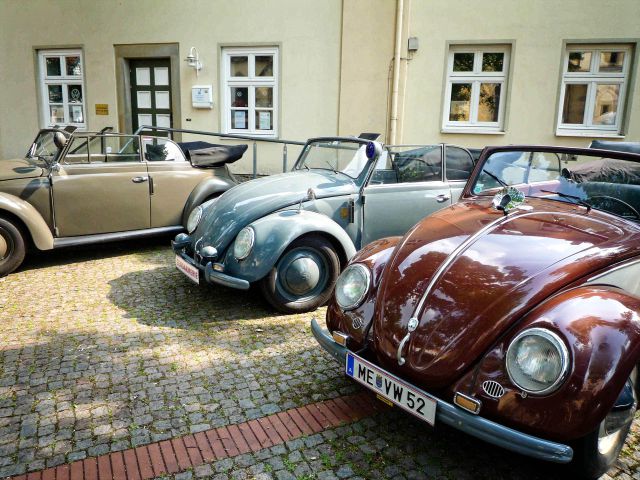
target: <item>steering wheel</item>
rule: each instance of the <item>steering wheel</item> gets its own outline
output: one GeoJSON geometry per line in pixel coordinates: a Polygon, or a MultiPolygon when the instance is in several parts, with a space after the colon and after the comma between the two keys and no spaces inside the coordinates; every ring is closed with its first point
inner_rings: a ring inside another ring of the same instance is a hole
{"type": "Polygon", "coordinates": [[[614,197],[606,195],[597,195],[588,198],[587,200],[591,205],[595,207],[598,202],[593,203],[593,200],[602,200],[602,202],[598,208],[615,213],[616,213],[616,209],[606,208],[609,202],[612,202],[616,204],[621,205],[628,211],[632,213],[635,218],[640,219],[640,213],[631,205],[624,201],[614,197]]]}

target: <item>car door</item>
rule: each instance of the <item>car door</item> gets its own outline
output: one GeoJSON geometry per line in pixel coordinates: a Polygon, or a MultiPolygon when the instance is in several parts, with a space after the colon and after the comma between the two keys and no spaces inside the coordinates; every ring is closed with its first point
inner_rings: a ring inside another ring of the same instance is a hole
{"type": "Polygon", "coordinates": [[[193,190],[204,178],[214,175],[214,169],[194,168],[186,158],[178,145],[174,142],[165,138],[149,137],[142,137],[143,151],[152,186],[150,199],[151,219],[151,227],[177,226],[181,224],[183,210],[189,196],[193,190]]]}
{"type": "Polygon", "coordinates": [[[106,233],[123,232],[150,228],[149,186],[146,165],[141,159],[138,146],[138,137],[132,136],[113,135],[85,136],[79,135],[73,137],[67,153],[52,176],[52,183],[56,236],[66,237],[106,233]]]}
{"type": "Polygon", "coordinates": [[[425,216],[451,204],[451,193],[448,183],[443,180],[443,145],[429,146],[393,151],[385,158],[381,157],[364,191],[363,245],[385,236],[402,235],[412,226],[425,216]]]}

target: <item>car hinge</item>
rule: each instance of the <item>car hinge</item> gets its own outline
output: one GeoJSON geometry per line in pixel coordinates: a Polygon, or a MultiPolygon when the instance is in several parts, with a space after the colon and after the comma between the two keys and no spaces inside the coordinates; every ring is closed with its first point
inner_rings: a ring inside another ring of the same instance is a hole
{"type": "Polygon", "coordinates": [[[361,204],[364,205],[365,203],[365,197],[363,194],[361,197],[361,204]]]}
{"type": "Polygon", "coordinates": [[[355,202],[353,199],[349,200],[348,209],[348,222],[350,223],[354,223],[355,221],[355,202]]]}
{"type": "Polygon", "coordinates": [[[154,186],[153,177],[149,175],[148,177],[149,181],[149,189],[150,195],[154,195],[154,186]]]}
{"type": "Polygon", "coordinates": [[[59,237],[59,231],[58,227],[54,227],[54,235],[57,237],[59,237]]]}

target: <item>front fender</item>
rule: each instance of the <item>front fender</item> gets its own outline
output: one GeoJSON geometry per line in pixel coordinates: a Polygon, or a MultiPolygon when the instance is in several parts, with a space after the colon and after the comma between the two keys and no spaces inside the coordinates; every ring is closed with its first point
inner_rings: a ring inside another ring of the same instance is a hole
{"type": "Polygon", "coordinates": [[[469,387],[474,396],[482,400],[483,413],[508,425],[550,439],[568,441],[580,438],[593,431],[612,408],[632,370],[640,361],[640,299],[618,288],[607,286],[583,286],[560,293],[533,310],[484,357],[478,369],[470,372],[454,389],[463,392],[469,387]],[[524,397],[508,378],[504,367],[506,351],[512,339],[521,331],[533,327],[545,328],[559,334],[569,350],[570,366],[568,376],[560,388],[549,395],[538,397],[531,395],[524,397]],[[500,399],[493,399],[483,392],[481,385],[485,380],[494,380],[505,387],[506,392],[500,399]]]}
{"type": "Polygon", "coordinates": [[[13,195],[0,192],[0,217],[3,211],[8,212],[21,220],[26,227],[36,247],[41,250],[48,250],[53,249],[54,243],[54,239],[51,231],[45,221],[37,210],[29,203],[13,195]]]}
{"type": "Polygon", "coordinates": [[[237,184],[230,178],[218,176],[212,176],[201,180],[191,192],[185,204],[182,216],[182,225],[186,227],[188,218],[191,212],[196,206],[200,205],[210,198],[221,194],[237,184]]]}
{"type": "Polygon", "coordinates": [[[285,210],[268,215],[250,224],[255,233],[254,246],[249,256],[240,262],[233,255],[234,242],[229,246],[225,259],[225,273],[253,282],[261,279],[268,274],[287,247],[296,239],[306,234],[318,233],[327,237],[333,241],[336,246],[342,250],[341,254],[347,259],[351,258],[356,252],[353,242],[341,226],[325,215],[309,211],[285,210]]]}

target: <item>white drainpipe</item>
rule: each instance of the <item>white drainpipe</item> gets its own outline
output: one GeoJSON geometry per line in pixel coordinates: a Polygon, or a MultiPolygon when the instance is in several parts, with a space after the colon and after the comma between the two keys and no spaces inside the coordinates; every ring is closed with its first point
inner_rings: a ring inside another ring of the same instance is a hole
{"type": "Polygon", "coordinates": [[[398,116],[398,103],[400,76],[400,68],[402,48],[403,12],[404,8],[404,0],[397,0],[396,17],[396,28],[393,71],[392,96],[391,99],[391,110],[389,130],[389,138],[387,143],[392,145],[396,143],[398,116]]]}

